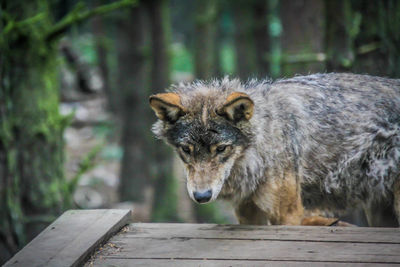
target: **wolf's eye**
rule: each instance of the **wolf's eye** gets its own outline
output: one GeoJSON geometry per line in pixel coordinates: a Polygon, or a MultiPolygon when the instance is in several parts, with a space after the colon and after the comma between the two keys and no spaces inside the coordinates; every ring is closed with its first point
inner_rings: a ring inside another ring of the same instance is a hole
{"type": "Polygon", "coordinates": [[[182,151],[187,154],[191,154],[189,153],[191,152],[189,146],[181,146],[182,151]]]}
{"type": "Polygon", "coordinates": [[[217,153],[221,153],[225,151],[227,146],[228,145],[220,145],[219,147],[218,145],[216,149],[217,153]]]}

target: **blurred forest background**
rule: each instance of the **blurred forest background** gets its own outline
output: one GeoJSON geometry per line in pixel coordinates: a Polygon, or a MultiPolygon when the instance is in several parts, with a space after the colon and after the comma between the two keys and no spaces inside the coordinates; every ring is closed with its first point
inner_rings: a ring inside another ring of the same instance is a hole
{"type": "MultiPolygon", "coordinates": [[[[197,206],[187,197],[184,175],[178,161],[168,147],[153,137],[150,129],[155,117],[148,106],[148,96],[162,91],[173,82],[222,77],[226,75],[237,76],[244,80],[251,78],[277,78],[317,72],[352,72],[391,77],[400,77],[400,0],[187,0],[86,0],[2,0],[0,4],[0,264],[16,252],[65,210],[72,208],[134,208],[134,221],[235,223],[229,207],[222,203],[197,206]]],[[[362,213],[354,219],[362,222],[362,213]]]]}

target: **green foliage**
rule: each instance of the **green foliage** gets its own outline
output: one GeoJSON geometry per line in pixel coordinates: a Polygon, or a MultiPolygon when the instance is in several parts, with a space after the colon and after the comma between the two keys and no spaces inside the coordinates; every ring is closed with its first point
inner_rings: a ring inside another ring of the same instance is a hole
{"type": "Polygon", "coordinates": [[[99,144],[93,148],[89,152],[81,161],[79,164],[79,168],[76,174],[68,183],[68,188],[69,194],[71,194],[72,195],[75,190],[76,189],[80,179],[82,176],[84,174],[95,167],[96,165],[96,158],[103,148],[105,147],[103,143],[99,144]]]}
{"type": "Polygon", "coordinates": [[[45,32],[46,39],[50,40],[65,32],[71,25],[79,23],[86,20],[91,17],[98,15],[103,15],[120,8],[127,7],[132,7],[138,4],[138,0],[119,0],[121,1],[114,2],[109,4],[103,5],[93,9],[88,9],[83,2],[79,2],[72,11],[67,14],[63,19],[52,26],[49,30],[45,32]]]}
{"type": "Polygon", "coordinates": [[[236,62],[235,57],[235,51],[233,45],[229,43],[224,43],[221,48],[221,64],[222,70],[224,74],[232,74],[234,73],[236,68],[235,63],[236,62]]]}
{"type": "Polygon", "coordinates": [[[192,55],[182,43],[176,43],[171,46],[172,52],[171,63],[172,71],[175,72],[184,72],[193,73],[194,68],[193,63],[193,59],[192,55]]]}

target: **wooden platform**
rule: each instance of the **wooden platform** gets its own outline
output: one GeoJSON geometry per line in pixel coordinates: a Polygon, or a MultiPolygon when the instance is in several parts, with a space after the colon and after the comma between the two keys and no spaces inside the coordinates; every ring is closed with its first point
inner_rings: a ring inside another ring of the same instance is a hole
{"type": "Polygon", "coordinates": [[[90,266],[238,266],[319,266],[323,265],[342,266],[358,266],[400,264],[400,228],[368,228],[304,227],[272,226],[255,226],[195,224],[130,224],[124,231],[111,238],[109,242],[95,256],[90,262],[90,266]]]}
{"type": "Polygon", "coordinates": [[[129,211],[113,210],[68,211],[51,225],[8,262],[5,266],[82,266],[172,266],[377,266],[400,265],[400,228],[314,227],[216,225],[208,224],[175,224],[135,223],[123,227],[129,220],[129,211]],[[121,231],[113,235],[122,227],[121,231]]]}

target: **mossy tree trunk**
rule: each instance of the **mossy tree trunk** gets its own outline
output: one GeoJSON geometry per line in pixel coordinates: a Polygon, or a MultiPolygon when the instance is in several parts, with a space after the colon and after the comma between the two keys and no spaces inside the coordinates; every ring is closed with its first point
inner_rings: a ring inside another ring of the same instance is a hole
{"type": "Polygon", "coordinates": [[[54,22],[49,1],[34,0],[30,1],[14,0],[0,2],[0,156],[0,264],[24,245],[50,223],[65,209],[72,205],[71,196],[72,186],[64,180],[63,165],[64,160],[63,147],[63,131],[67,124],[68,118],[61,116],[58,109],[59,99],[57,68],[58,39],[70,25],[84,20],[93,15],[105,13],[123,6],[132,5],[132,1],[126,0],[89,11],[82,6],[66,16],[58,22],[54,22]]]}
{"type": "Polygon", "coordinates": [[[64,209],[70,206],[71,202],[63,174],[63,130],[67,121],[58,112],[58,92],[56,42],[46,40],[42,33],[50,27],[51,21],[47,6],[39,5],[39,1],[9,1],[1,4],[1,13],[0,66],[0,197],[0,240],[7,250],[10,256],[36,235],[64,209]],[[42,12],[39,19],[38,12],[42,12]]]}

